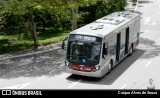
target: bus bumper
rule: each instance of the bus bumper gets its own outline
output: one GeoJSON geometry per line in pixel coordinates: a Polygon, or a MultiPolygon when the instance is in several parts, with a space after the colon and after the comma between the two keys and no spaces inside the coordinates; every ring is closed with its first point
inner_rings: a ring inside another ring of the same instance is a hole
{"type": "Polygon", "coordinates": [[[100,71],[92,72],[86,72],[75,70],[72,69],[67,67],[66,65],[65,67],[65,72],[74,74],[78,75],[83,76],[95,77],[99,78],[102,77],[101,72],[100,71]]]}

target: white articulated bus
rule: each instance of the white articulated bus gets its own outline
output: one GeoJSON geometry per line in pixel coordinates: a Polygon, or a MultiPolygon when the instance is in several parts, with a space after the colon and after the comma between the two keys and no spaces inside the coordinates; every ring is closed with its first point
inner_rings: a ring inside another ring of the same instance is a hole
{"type": "MultiPolygon", "coordinates": [[[[138,46],[139,42],[140,28],[140,15],[136,13],[128,12],[115,12],[111,14],[110,14],[95,21],[82,27],[75,30],[70,33],[67,40],[66,51],[65,68],[66,72],[79,75],[94,77],[103,77],[105,74],[110,72],[113,67],[117,65],[120,61],[129,55],[131,55],[134,49],[138,46]]],[[[65,45],[63,40],[62,47],[64,50],[65,45]]]]}

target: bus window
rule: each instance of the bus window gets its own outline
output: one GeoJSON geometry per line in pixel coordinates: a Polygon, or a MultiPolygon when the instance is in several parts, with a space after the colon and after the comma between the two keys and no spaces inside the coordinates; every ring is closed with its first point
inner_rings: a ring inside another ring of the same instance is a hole
{"type": "Polygon", "coordinates": [[[77,35],[79,36],[75,35],[70,35],[70,37],[68,43],[67,56],[67,60],[74,63],[86,65],[95,65],[99,63],[100,56],[101,50],[101,44],[102,38],[89,36],[77,35]]]}
{"type": "Polygon", "coordinates": [[[102,57],[104,58],[105,55],[108,55],[108,43],[106,44],[107,43],[103,43],[103,53],[102,57]]]}
{"type": "Polygon", "coordinates": [[[98,44],[96,44],[92,46],[91,51],[91,60],[93,60],[97,58],[98,56],[99,58],[100,52],[100,46],[102,45],[98,44]]]}

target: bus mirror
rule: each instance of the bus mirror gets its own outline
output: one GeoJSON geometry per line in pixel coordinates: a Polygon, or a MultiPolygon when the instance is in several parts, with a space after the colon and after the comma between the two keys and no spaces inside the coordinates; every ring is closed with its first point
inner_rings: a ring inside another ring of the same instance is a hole
{"type": "Polygon", "coordinates": [[[65,42],[63,40],[61,48],[64,49],[65,45],[65,42]]]}
{"type": "Polygon", "coordinates": [[[105,55],[108,55],[108,42],[105,46],[105,55]]]}

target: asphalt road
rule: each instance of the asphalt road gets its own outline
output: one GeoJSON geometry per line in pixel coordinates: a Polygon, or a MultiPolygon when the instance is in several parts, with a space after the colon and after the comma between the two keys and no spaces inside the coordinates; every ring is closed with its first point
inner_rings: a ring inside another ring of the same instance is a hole
{"type": "Polygon", "coordinates": [[[111,71],[111,73],[106,75],[101,79],[85,77],[73,75],[64,72],[63,68],[64,60],[64,52],[60,49],[38,54],[30,55],[26,57],[8,59],[0,60],[0,89],[146,89],[149,84],[149,79],[152,79],[154,83],[156,89],[160,89],[160,75],[159,71],[160,67],[160,39],[160,26],[159,28],[160,22],[160,0],[139,0],[138,4],[135,12],[141,13],[141,25],[140,44],[137,49],[133,53],[133,55],[125,59],[117,66],[111,71]]]}

